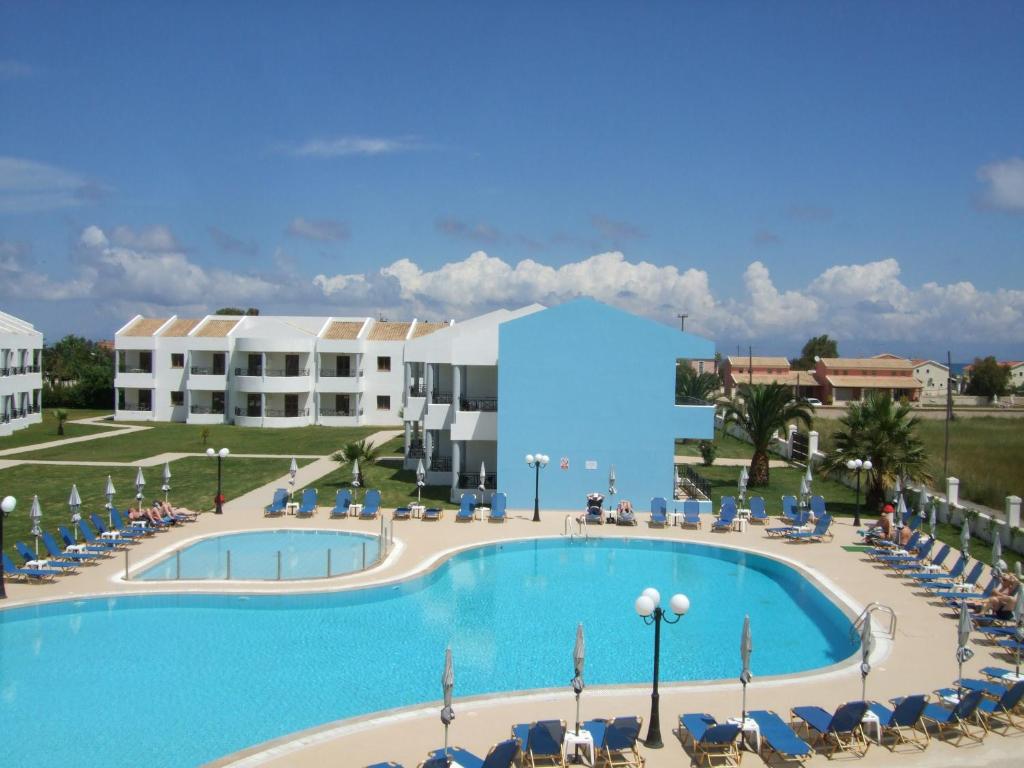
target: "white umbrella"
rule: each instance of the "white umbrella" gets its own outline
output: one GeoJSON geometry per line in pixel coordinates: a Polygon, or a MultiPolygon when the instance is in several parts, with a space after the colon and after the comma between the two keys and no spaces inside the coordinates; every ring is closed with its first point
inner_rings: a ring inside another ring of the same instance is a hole
{"type": "Polygon", "coordinates": [[[421,502],[421,491],[425,484],[426,472],[424,465],[423,458],[419,459],[416,471],[417,497],[417,501],[421,502]]]}
{"type": "Polygon", "coordinates": [[[893,496],[894,500],[898,499],[902,497],[902,492],[903,488],[901,479],[898,474],[895,480],[893,492],[893,496]]]}
{"type": "Polygon", "coordinates": [[[812,467],[813,463],[809,456],[808,461],[806,466],[805,477],[809,485],[813,481],[812,471],[812,467]]]}
{"type": "Polygon", "coordinates": [[[294,456],[291,460],[289,471],[290,478],[289,482],[294,485],[296,476],[298,469],[297,459],[294,456]]]}
{"type": "Polygon", "coordinates": [[[742,668],[740,678],[743,688],[742,715],[742,722],[746,720],[746,699],[747,685],[752,679],[752,674],[750,668],[750,659],[753,650],[749,614],[744,619],[741,635],[740,651],[742,668]]]}
{"type": "Polygon", "coordinates": [[[1002,558],[1002,545],[1000,536],[997,528],[993,527],[993,534],[994,534],[992,546],[992,556],[991,563],[995,568],[1002,558]]]}
{"type": "Polygon", "coordinates": [[[920,515],[924,517],[929,507],[930,499],[927,489],[922,485],[918,498],[917,507],[920,515]]]}
{"type": "Polygon", "coordinates": [[[937,523],[937,505],[933,500],[931,504],[929,523],[932,537],[936,537],[937,523]]]}
{"type": "Polygon", "coordinates": [[[116,492],[110,475],[108,475],[107,482],[105,488],[104,494],[107,500],[106,506],[108,510],[108,526],[113,528],[112,520],[113,498],[116,492]]]}
{"type": "Polygon", "coordinates": [[[958,645],[956,656],[958,663],[958,678],[957,682],[958,690],[960,689],[960,681],[962,677],[962,667],[963,663],[971,659],[974,654],[972,649],[968,647],[972,626],[970,616],[970,612],[967,606],[966,600],[961,602],[958,624],[958,645]]]}
{"type": "Polygon", "coordinates": [[[896,509],[896,520],[901,524],[906,522],[907,512],[908,512],[904,497],[901,493],[898,497],[896,509]]]}
{"type": "Polygon", "coordinates": [[[78,540],[79,524],[81,517],[80,510],[82,503],[76,484],[73,484],[69,498],[68,503],[71,514],[71,521],[75,527],[75,540],[78,540]]]}
{"type": "Polygon", "coordinates": [[[584,688],[584,681],[583,677],[585,657],[585,644],[583,624],[579,623],[577,627],[575,643],[573,653],[574,676],[571,682],[576,698],[576,733],[578,734],[580,727],[580,696],[584,688]]]}
{"type": "Polygon", "coordinates": [[[806,477],[801,477],[800,483],[799,494],[802,501],[806,501],[806,499],[810,494],[810,489],[806,477]]]}
{"type": "Polygon", "coordinates": [[[441,711],[441,720],[444,725],[445,734],[444,739],[444,757],[447,762],[448,754],[448,730],[450,723],[455,719],[455,714],[452,708],[452,693],[454,685],[454,676],[451,647],[446,648],[444,669],[442,677],[443,701],[443,707],[441,711]]]}
{"type": "MultiPolygon", "coordinates": [[[[1022,635],[1022,624],[1024,624],[1024,589],[1018,589],[1013,611],[1013,620],[1017,629],[1015,638],[1018,644],[1015,649],[1015,673],[1019,678],[1020,672],[1020,643],[1024,641],[1024,635],[1022,635]]],[[[1016,565],[1019,571],[1020,561],[1017,561],[1016,565]]]]}
{"type": "Polygon", "coordinates": [[[136,496],[139,502],[140,510],[142,506],[143,490],[145,485],[145,481],[141,466],[137,470],[137,475],[135,480],[136,496]]]}
{"type": "Polygon", "coordinates": [[[35,553],[38,559],[39,545],[39,539],[43,533],[40,523],[42,515],[38,495],[34,495],[32,504],[29,513],[30,519],[32,522],[31,534],[35,537],[35,553]]]}
{"type": "Polygon", "coordinates": [[[614,465],[611,465],[609,471],[608,483],[608,487],[609,495],[615,495],[617,492],[616,484],[617,480],[616,473],[614,465]]]}
{"type": "Polygon", "coordinates": [[[862,679],[862,701],[866,701],[866,679],[871,670],[870,661],[870,656],[874,649],[875,645],[871,617],[871,613],[866,613],[861,629],[860,637],[861,643],[861,653],[862,659],[860,667],[862,679]]]}
{"type": "Polygon", "coordinates": [[[481,493],[480,503],[483,504],[485,499],[486,477],[486,468],[485,463],[482,459],[480,467],[479,480],[479,489],[481,493]]]}
{"type": "MultiPolygon", "coordinates": [[[[351,486],[357,490],[361,484],[361,480],[358,460],[353,460],[352,465],[352,475],[351,486]]],[[[358,491],[356,491],[357,496],[358,491]]]]}
{"type": "Polygon", "coordinates": [[[970,534],[969,521],[965,516],[962,527],[960,539],[961,543],[961,550],[965,556],[968,554],[969,544],[971,538],[970,534]]]}
{"type": "Polygon", "coordinates": [[[171,475],[171,471],[169,466],[169,462],[165,462],[163,473],[163,482],[162,489],[164,493],[164,501],[167,502],[170,488],[171,475]]]}

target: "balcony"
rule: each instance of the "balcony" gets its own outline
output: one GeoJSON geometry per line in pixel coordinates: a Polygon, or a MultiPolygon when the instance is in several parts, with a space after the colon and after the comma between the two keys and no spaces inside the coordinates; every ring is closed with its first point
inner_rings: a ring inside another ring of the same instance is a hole
{"type": "Polygon", "coordinates": [[[346,410],[342,410],[326,408],[321,408],[319,412],[320,416],[325,417],[354,417],[362,415],[362,409],[358,409],[351,408],[346,410]]]}
{"type": "Polygon", "coordinates": [[[148,368],[124,366],[118,366],[117,373],[122,374],[142,374],[153,375],[152,367],[148,368]]]}
{"type": "Polygon", "coordinates": [[[453,401],[453,394],[450,392],[446,392],[434,391],[431,396],[431,404],[451,405],[453,401]]]}
{"type": "Polygon", "coordinates": [[[407,458],[418,459],[425,458],[425,451],[423,443],[410,443],[407,452],[407,458]]]}
{"type": "Polygon", "coordinates": [[[425,385],[423,382],[419,382],[419,383],[411,385],[409,388],[409,397],[425,397],[426,391],[425,385]]]}
{"type": "Polygon", "coordinates": [[[268,378],[272,377],[276,378],[283,377],[304,377],[309,376],[309,368],[283,369],[277,369],[267,368],[265,374],[268,378]]]}
{"type": "Polygon", "coordinates": [[[461,411],[480,412],[496,412],[498,409],[498,401],[496,397],[460,397],[459,405],[461,411]]]}
{"type": "Polygon", "coordinates": [[[144,412],[148,413],[152,411],[151,406],[143,407],[138,403],[126,402],[117,410],[124,411],[144,412]]]}
{"type": "Polygon", "coordinates": [[[238,417],[256,418],[260,418],[262,415],[259,409],[248,409],[240,407],[235,407],[234,411],[234,415],[238,417]]]}
{"type": "MultiPolygon", "coordinates": [[[[463,489],[478,489],[480,484],[480,473],[460,472],[458,476],[458,488],[463,489]]],[[[484,486],[485,490],[497,490],[497,478],[496,473],[487,473],[484,477],[485,481],[484,486]]]]}
{"type": "Polygon", "coordinates": [[[439,456],[431,457],[429,471],[438,472],[450,472],[452,467],[451,461],[451,457],[439,456]]]}
{"type": "Polygon", "coordinates": [[[223,406],[218,407],[197,405],[192,405],[190,408],[190,413],[200,415],[224,415],[225,410],[223,406]]]}
{"type": "Polygon", "coordinates": [[[359,370],[354,372],[348,368],[339,369],[325,368],[321,368],[319,374],[323,378],[346,378],[359,377],[363,376],[363,371],[359,370]]]}
{"type": "Polygon", "coordinates": [[[254,367],[246,368],[236,367],[234,370],[234,376],[262,377],[262,367],[254,367]]]}
{"type": "Polygon", "coordinates": [[[189,372],[193,375],[200,375],[225,376],[225,369],[221,367],[192,366],[189,372]]]}
{"type": "Polygon", "coordinates": [[[265,412],[266,417],[271,418],[295,418],[308,417],[309,413],[309,409],[297,409],[293,411],[282,409],[272,409],[268,408],[265,412]]]}

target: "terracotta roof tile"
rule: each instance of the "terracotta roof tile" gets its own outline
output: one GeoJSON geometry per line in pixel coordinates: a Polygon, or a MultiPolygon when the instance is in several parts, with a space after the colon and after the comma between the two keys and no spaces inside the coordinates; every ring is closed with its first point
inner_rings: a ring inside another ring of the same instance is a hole
{"type": "Polygon", "coordinates": [[[375,322],[368,337],[369,340],[378,341],[404,341],[407,335],[411,324],[410,322],[375,322]]]}
{"type": "Polygon", "coordinates": [[[894,370],[906,370],[914,368],[910,360],[898,358],[823,358],[821,361],[827,369],[894,370]]]}
{"type": "Polygon", "coordinates": [[[418,338],[450,326],[447,322],[418,322],[415,327],[413,333],[413,338],[418,338]]]}
{"type": "Polygon", "coordinates": [[[151,336],[166,322],[168,318],[140,318],[121,334],[124,336],[139,337],[151,336]]]}
{"type": "Polygon", "coordinates": [[[225,337],[237,324],[240,320],[240,317],[235,319],[213,319],[205,321],[196,333],[195,337],[225,337]]]}
{"type": "Polygon", "coordinates": [[[354,340],[358,338],[358,335],[364,324],[364,321],[333,321],[328,327],[321,338],[328,340],[354,340]]]}
{"type": "Polygon", "coordinates": [[[202,321],[199,319],[193,319],[181,318],[176,320],[161,333],[161,336],[168,337],[182,337],[187,336],[192,329],[202,321]]]}

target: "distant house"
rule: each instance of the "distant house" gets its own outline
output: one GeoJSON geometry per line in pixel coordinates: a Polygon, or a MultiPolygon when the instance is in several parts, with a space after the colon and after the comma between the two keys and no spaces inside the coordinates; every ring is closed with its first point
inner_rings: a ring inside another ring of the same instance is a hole
{"type": "Polygon", "coordinates": [[[887,392],[895,399],[905,398],[911,401],[918,401],[923,386],[914,375],[914,365],[912,361],[894,356],[887,355],[871,358],[824,358],[817,360],[814,376],[820,388],[821,398],[826,403],[838,404],[862,401],[871,394],[887,392]]]}
{"type": "Polygon", "coordinates": [[[780,383],[792,388],[795,396],[809,396],[815,394],[816,382],[812,372],[808,371],[791,370],[789,360],[784,357],[760,356],[728,356],[720,368],[726,396],[731,397],[733,392],[739,385],[748,383],[757,384],[780,383]]]}
{"type": "MultiPolygon", "coordinates": [[[[1009,369],[1009,380],[1008,385],[1011,392],[1019,389],[1024,386],[1024,361],[1002,360],[997,363],[1003,367],[1009,369]]],[[[961,381],[961,387],[965,392],[973,372],[974,364],[968,364],[963,367],[961,381]]]]}
{"type": "Polygon", "coordinates": [[[28,322],[0,311],[0,436],[4,436],[42,420],[41,407],[41,391],[42,385],[41,366],[43,335],[28,322]]]}
{"type": "Polygon", "coordinates": [[[914,366],[914,376],[921,384],[921,397],[945,397],[949,387],[949,369],[941,363],[934,360],[923,360],[919,358],[911,361],[914,366]]]}

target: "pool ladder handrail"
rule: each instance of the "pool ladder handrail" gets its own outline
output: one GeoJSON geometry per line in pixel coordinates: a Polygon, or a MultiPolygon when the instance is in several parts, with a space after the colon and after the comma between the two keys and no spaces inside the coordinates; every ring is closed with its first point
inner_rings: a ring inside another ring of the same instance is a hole
{"type": "Polygon", "coordinates": [[[563,531],[563,535],[568,535],[571,542],[576,535],[583,536],[585,540],[589,541],[589,534],[586,519],[573,514],[567,514],[564,519],[563,531]],[[574,520],[577,524],[577,530],[575,533],[571,530],[572,526],[571,524],[574,520]]]}
{"type": "Polygon", "coordinates": [[[868,615],[872,615],[877,612],[885,613],[889,615],[888,629],[880,632],[874,628],[879,625],[873,623],[872,628],[875,634],[879,634],[891,640],[895,638],[897,623],[897,615],[895,611],[892,607],[876,602],[871,602],[863,609],[851,627],[850,632],[850,636],[851,640],[858,636],[868,615]]]}

